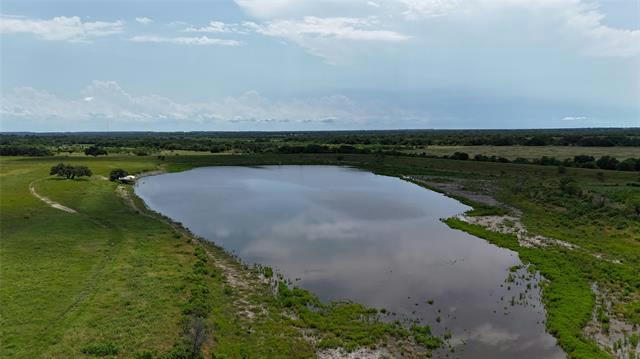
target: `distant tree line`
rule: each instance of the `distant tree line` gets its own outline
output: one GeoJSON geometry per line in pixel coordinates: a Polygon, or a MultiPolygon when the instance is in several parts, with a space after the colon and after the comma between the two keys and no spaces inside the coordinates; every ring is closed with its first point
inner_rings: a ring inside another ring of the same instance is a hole
{"type": "Polygon", "coordinates": [[[504,157],[489,156],[478,154],[471,158],[467,153],[461,152],[457,152],[448,156],[442,156],[442,158],[457,160],[471,160],[485,162],[492,162],[541,165],[550,166],[558,166],[597,169],[627,171],[640,171],[640,158],[630,158],[620,161],[614,157],[610,156],[603,156],[597,159],[595,157],[587,155],[579,155],[562,160],[556,159],[555,157],[543,156],[537,159],[516,158],[512,161],[504,157]]]}
{"type": "Polygon", "coordinates": [[[52,156],[54,152],[44,147],[37,146],[17,145],[8,145],[6,146],[0,146],[0,155],[3,156],[52,156]]]}
{"type": "MultiPolygon", "coordinates": [[[[106,151],[126,148],[135,153],[148,153],[165,150],[170,151],[179,150],[206,151],[214,153],[232,150],[243,152],[281,152],[280,146],[290,146],[323,145],[333,147],[343,145],[368,148],[379,146],[385,149],[404,149],[421,146],[437,145],[546,146],[586,146],[590,147],[633,146],[640,147],[640,128],[605,128],[601,129],[496,130],[403,130],[381,131],[255,132],[132,132],[88,133],[0,134],[0,148],[10,146],[28,146],[34,148],[43,148],[56,149],[61,152],[84,147],[89,151],[88,155],[100,155],[105,153],[93,152],[98,149],[106,151]]],[[[305,151],[314,149],[309,147],[305,151]]]]}
{"type": "Polygon", "coordinates": [[[354,154],[354,153],[367,154],[373,152],[367,148],[361,148],[349,145],[332,146],[313,144],[309,144],[307,145],[301,145],[293,146],[287,145],[278,147],[277,150],[278,153],[290,154],[301,153],[331,153],[354,154]]]}

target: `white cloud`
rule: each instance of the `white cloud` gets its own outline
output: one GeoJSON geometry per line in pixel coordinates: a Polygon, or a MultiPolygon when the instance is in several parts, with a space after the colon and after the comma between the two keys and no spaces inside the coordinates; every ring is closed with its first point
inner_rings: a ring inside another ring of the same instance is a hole
{"type": "Polygon", "coordinates": [[[345,18],[347,17],[325,18],[321,18],[310,16],[306,16],[302,21],[294,20],[281,20],[267,23],[264,25],[255,25],[256,31],[264,35],[281,37],[298,42],[304,42],[303,37],[316,37],[331,38],[340,40],[373,41],[403,41],[409,39],[408,36],[392,31],[367,29],[376,23],[375,19],[345,18]]]}
{"type": "Polygon", "coordinates": [[[397,121],[407,116],[406,110],[395,110],[369,103],[354,101],[346,96],[336,95],[275,101],[263,96],[255,91],[249,91],[239,96],[227,97],[205,102],[179,102],[166,97],[155,95],[132,96],[113,81],[93,81],[82,93],[80,100],[68,100],[47,92],[25,87],[3,92],[0,98],[0,114],[3,119],[3,126],[13,130],[29,128],[29,123],[45,123],[42,126],[68,130],[87,128],[95,128],[95,120],[108,119],[114,122],[114,129],[119,128],[144,129],[151,125],[170,123],[172,129],[191,128],[202,126],[211,129],[221,128],[226,129],[289,129],[298,126],[305,128],[359,128],[364,122],[382,120],[397,121]]]}
{"type": "Polygon", "coordinates": [[[584,116],[567,116],[563,118],[562,117],[562,121],[574,121],[583,120],[587,120],[588,118],[584,116]]]}
{"type": "Polygon", "coordinates": [[[207,26],[199,27],[190,26],[184,29],[183,32],[211,33],[242,33],[246,32],[237,24],[228,24],[223,22],[217,21],[211,21],[207,26]]]}
{"type": "Polygon", "coordinates": [[[464,2],[457,0],[398,0],[405,7],[403,14],[407,19],[422,20],[434,17],[445,17],[441,21],[446,22],[454,29],[459,29],[469,33],[487,34],[486,38],[494,42],[496,38],[511,36],[522,43],[548,41],[547,47],[552,48],[574,47],[584,55],[608,57],[632,57],[640,55],[640,30],[619,29],[604,25],[602,21],[605,15],[592,5],[580,0],[469,0],[464,2]],[[510,33],[504,33],[500,24],[510,24],[510,33]]]}
{"type": "Polygon", "coordinates": [[[150,35],[138,35],[130,38],[130,41],[145,43],[167,43],[185,45],[208,45],[231,46],[238,46],[242,44],[241,42],[234,40],[211,38],[207,36],[193,37],[166,37],[150,35]]]}
{"type": "Polygon", "coordinates": [[[150,18],[146,17],[136,17],[135,20],[139,23],[144,25],[152,23],[154,21],[150,18]]]}
{"type": "Polygon", "coordinates": [[[459,5],[458,0],[398,0],[407,8],[402,12],[407,19],[416,20],[414,19],[434,17],[445,15],[457,9],[459,5]]]}
{"type": "Polygon", "coordinates": [[[45,40],[52,40],[78,42],[87,42],[94,38],[116,34],[123,32],[124,22],[120,20],[112,22],[98,21],[90,22],[86,21],[84,22],[77,16],[70,17],[60,16],[47,20],[2,16],[0,19],[0,33],[18,34],[19,33],[31,34],[36,36],[45,40]]]}
{"type": "MultiPolygon", "coordinates": [[[[328,11],[340,13],[353,13],[356,8],[361,13],[371,14],[384,20],[384,25],[391,28],[406,27],[403,20],[412,20],[410,25],[415,31],[407,35],[418,39],[433,36],[434,27],[441,26],[437,36],[450,40],[450,46],[473,46],[473,37],[480,35],[492,42],[494,36],[502,37],[511,36],[523,46],[532,40],[539,42],[541,39],[547,41],[546,47],[550,49],[563,48],[572,48],[582,55],[604,57],[640,57],[640,30],[619,29],[603,23],[604,15],[600,9],[587,0],[388,0],[362,1],[359,9],[354,1],[312,0],[235,0],[236,4],[249,14],[259,19],[268,19],[274,22],[265,26],[299,24],[302,17],[320,18],[328,11]],[[469,34],[466,38],[457,38],[456,33],[469,34]],[[508,32],[500,24],[509,24],[508,32]],[[434,18],[438,18],[438,22],[434,24],[434,18]]],[[[325,23],[330,24],[330,18],[325,17],[325,23]]]]}
{"type": "Polygon", "coordinates": [[[282,38],[300,45],[312,54],[324,58],[330,63],[334,64],[340,61],[343,56],[355,48],[353,42],[384,42],[393,43],[402,42],[409,39],[409,36],[393,31],[387,30],[371,29],[378,21],[374,18],[351,18],[343,17],[323,18],[308,16],[300,20],[281,20],[271,21],[261,24],[248,22],[244,25],[263,35],[282,38]],[[344,41],[351,42],[348,44],[344,41]]]}

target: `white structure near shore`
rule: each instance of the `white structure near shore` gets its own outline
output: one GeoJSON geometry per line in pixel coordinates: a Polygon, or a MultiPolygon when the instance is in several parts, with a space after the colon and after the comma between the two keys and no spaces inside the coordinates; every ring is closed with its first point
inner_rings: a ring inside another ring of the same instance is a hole
{"type": "Polygon", "coordinates": [[[133,175],[129,175],[122,177],[118,178],[118,181],[125,183],[134,183],[136,179],[137,178],[133,175]]]}

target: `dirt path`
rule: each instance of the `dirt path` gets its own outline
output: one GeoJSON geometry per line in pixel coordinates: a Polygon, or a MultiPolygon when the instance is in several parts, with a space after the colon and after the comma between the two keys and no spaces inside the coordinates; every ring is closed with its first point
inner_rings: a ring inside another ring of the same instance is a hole
{"type": "Polygon", "coordinates": [[[38,181],[34,181],[29,184],[29,189],[32,195],[37,198],[44,202],[51,207],[54,208],[70,213],[78,213],[75,210],[65,206],[37,193],[35,189],[34,184],[38,181]]]}

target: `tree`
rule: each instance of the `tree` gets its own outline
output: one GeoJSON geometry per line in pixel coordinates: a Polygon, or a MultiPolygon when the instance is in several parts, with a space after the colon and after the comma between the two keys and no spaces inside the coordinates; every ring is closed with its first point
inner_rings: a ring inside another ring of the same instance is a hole
{"type": "Polygon", "coordinates": [[[563,163],[554,157],[543,156],[539,159],[538,163],[541,165],[560,165],[563,163]]]}
{"type": "Polygon", "coordinates": [[[124,177],[128,175],[128,172],[122,169],[118,168],[119,169],[115,169],[110,172],[109,179],[111,181],[115,181],[122,177],[124,177]]]}
{"type": "Polygon", "coordinates": [[[85,176],[89,177],[92,176],[92,171],[86,166],[79,166],[75,167],[72,167],[72,178],[77,177],[81,177],[85,176]]]}
{"type": "Polygon", "coordinates": [[[95,157],[101,155],[106,155],[108,154],[107,151],[100,147],[95,145],[89,147],[84,150],[85,155],[89,156],[90,155],[95,157]]]}
{"type": "Polygon", "coordinates": [[[60,163],[55,166],[51,167],[50,175],[56,175],[61,177],[65,177],[67,179],[74,179],[75,177],[92,176],[92,171],[88,167],[84,166],[79,166],[75,167],[68,165],[63,164],[65,163],[60,163]]]}
{"type": "Polygon", "coordinates": [[[459,160],[467,160],[469,159],[469,155],[467,153],[461,152],[455,152],[454,154],[450,156],[450,159],[459,160]]]}
{"type": "Polygon", "coordinates": [[[68,166],[63,163],[60,163],[50,168],[50,175],[57,175],[63,177],[69,178],[70,176],[71,170],[68,168],[72,166],[68,166]]]}
{"type": "Polygon", "coordinates": [[[601,169],[611,170],[615,170],[619,162],[615,157],[607,156],[602,156],[596,161],[596,165],[601,169]]]}
{"type": "Polygon", "coordinates": [[[616,169],[622,171],[635,171],[638,167],[638,160],[637,160],[633,158],[628,158],[621,162],[616,166],[616,169]]]}
{"type": "Polygon", "coordinates": [[[584,163],[591,162],[595,161],[595,158],[593,156],[585,155],[578,155],[574,156],[574,162],[581,164],[584,163]]]}

